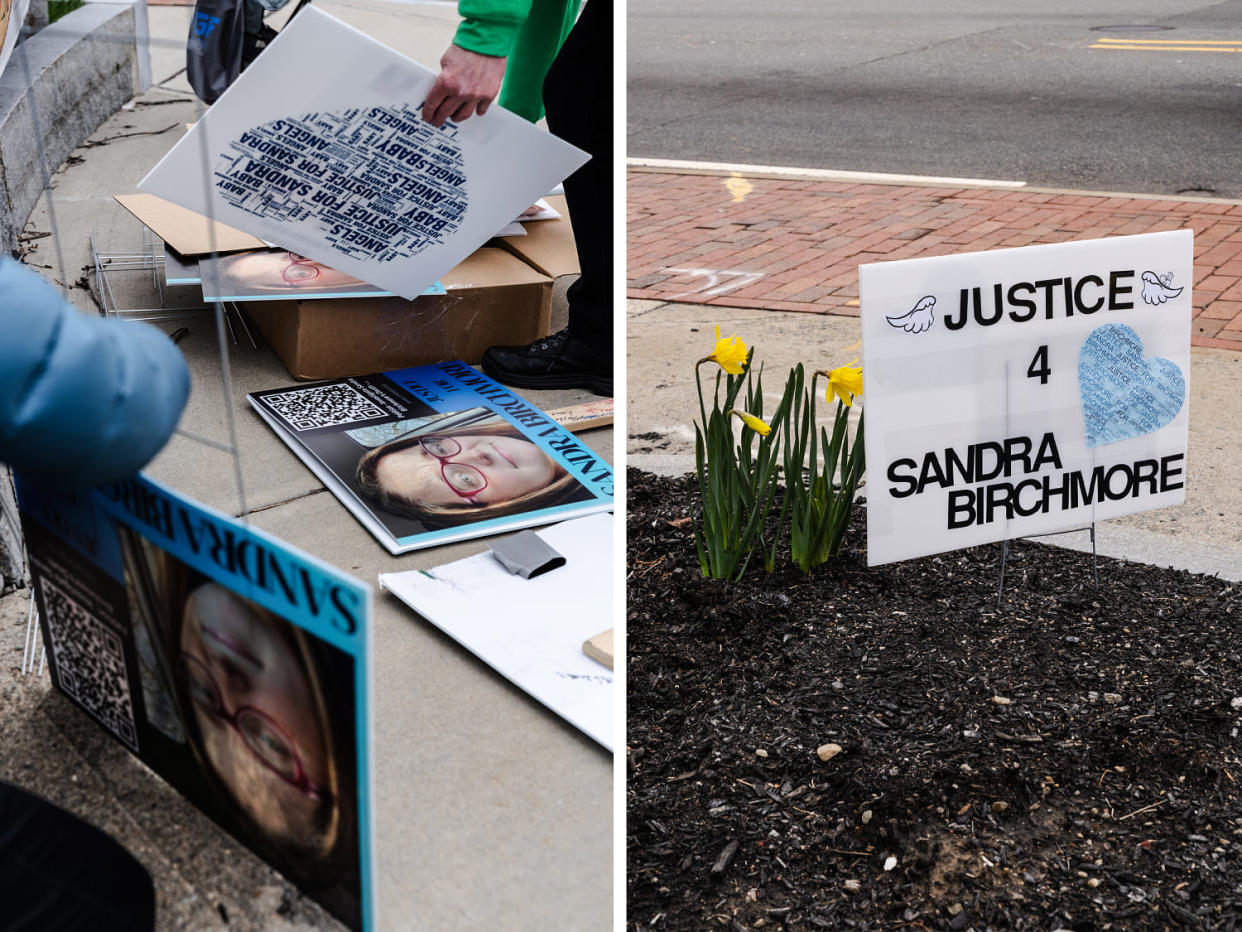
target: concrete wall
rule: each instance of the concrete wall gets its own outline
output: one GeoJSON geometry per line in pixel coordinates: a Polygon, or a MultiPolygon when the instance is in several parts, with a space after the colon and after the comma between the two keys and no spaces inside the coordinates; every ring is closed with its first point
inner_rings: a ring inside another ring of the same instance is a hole
{"type": "Polygon", "coordinates": [[[47,177],[107,118],[141,90],[140,57],[135,36],[146,33],[145,4],[88,3],[18,45],[0,79],[0,249],[10,254],[17,249],[17,238],[43,190],[47,177]]]}

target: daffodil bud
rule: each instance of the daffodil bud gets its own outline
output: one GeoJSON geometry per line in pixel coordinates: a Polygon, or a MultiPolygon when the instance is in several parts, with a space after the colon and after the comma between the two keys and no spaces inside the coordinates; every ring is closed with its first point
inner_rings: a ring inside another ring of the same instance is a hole
{"type": "Polygon", "coordinates": [[[771,431],[771,427],[761,419],[744,411],[733,409],[728,413],[737,417],[748,427],[760,435],[765,436],[769,435],[771,431]]]}

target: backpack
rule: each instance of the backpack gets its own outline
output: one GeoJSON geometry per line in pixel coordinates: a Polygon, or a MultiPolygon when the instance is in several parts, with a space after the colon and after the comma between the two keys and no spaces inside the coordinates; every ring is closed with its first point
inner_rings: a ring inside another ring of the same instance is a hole
{"type": "Polygon", "coordinates": [[[187,76],[197,98],[210,105],[227,89],[240,73],[243,65],[243,49],[245,41],[245,25],[244,0],[197,0],[191,22],[187,44],[187,76]]]}
{"type": "MultiPolygon", "coordinates": [[[[187,76],[196,95],[205,103],[212,104],[258,56],[277,35],[277,31],[263,22],[264,10],[280,10],[288,0],[197,0],[187,42],[187,76]]],[[[302,0],[293,15],[308,1],[302,0]]]]}

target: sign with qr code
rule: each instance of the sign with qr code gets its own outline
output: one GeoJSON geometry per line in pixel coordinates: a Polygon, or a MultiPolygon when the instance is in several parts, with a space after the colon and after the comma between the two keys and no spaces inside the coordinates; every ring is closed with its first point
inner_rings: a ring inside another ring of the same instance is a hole
{"type": "Polygon", "coordinates": [[[58,688],[185,797],[353,929],[374,928],[374,881],[370,739],[370,589],[328,565],[141,476],[75,494],[43,489],[33,477],[16,477],[33,584],[52,679],[58,688]]]}
{"type": "Polygon", "coordinates": [[[612,509],[614,474],[609,464],[549,415],[463,362],[452,361],[384,373],[251,393],[248,399],[258,414],[381,543],[395,553],[563,520],[612,509]]]}
{"type": "Polygon", "coordinates": [[[476,250],[587,160],[587,154],[497,106],[460,124],[449,121],[437,128],[421,118],[422,101],[435,79],[434,73],[311,5],[302,9],[265,51],[212,106],[191,130],[140,183],[138,188],[410,300],[476,250]]]}
{"type": "Polygon", "coordinates": [[[872,264],[859,267],[867,420],[868,560],[871,565],[1012,538],[1054,533],[1184,501],[1188,436],[1193,233],[1185,230],[872,264]]]}

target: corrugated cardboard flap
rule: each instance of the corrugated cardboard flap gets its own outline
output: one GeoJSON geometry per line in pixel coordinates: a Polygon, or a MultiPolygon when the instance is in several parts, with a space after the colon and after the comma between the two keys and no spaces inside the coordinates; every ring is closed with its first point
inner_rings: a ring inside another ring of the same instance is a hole
{"type": "Polygon", "coordinates": [[[460,290],[497,287],[518,284],[530,284],[546,282],[549,276],[533,268],[527,262],[517,261],[505,251],[496,248],[484,247],[470,255],[442,277],[441,282],[449,293],[460,290]]]}
{"type": "Polygon", "coordinates": [[[505,248],[535,269],[552,278],[580,272],[573,230],[564,196],[558,195],[544,198],[548,203],[562,215],[561,219],[528,222],[524,224],[527,235],[519,237],[503,237],[498,240],[505,248]]]}
{"type": "Polygon", "coordinates": [[[216,252],[229,252],[247,249],[265,248],[267,244],[255,237],[153,195],[145,194],[114,195],[114,199],[182,256],[193,256],[216,252]]]}

